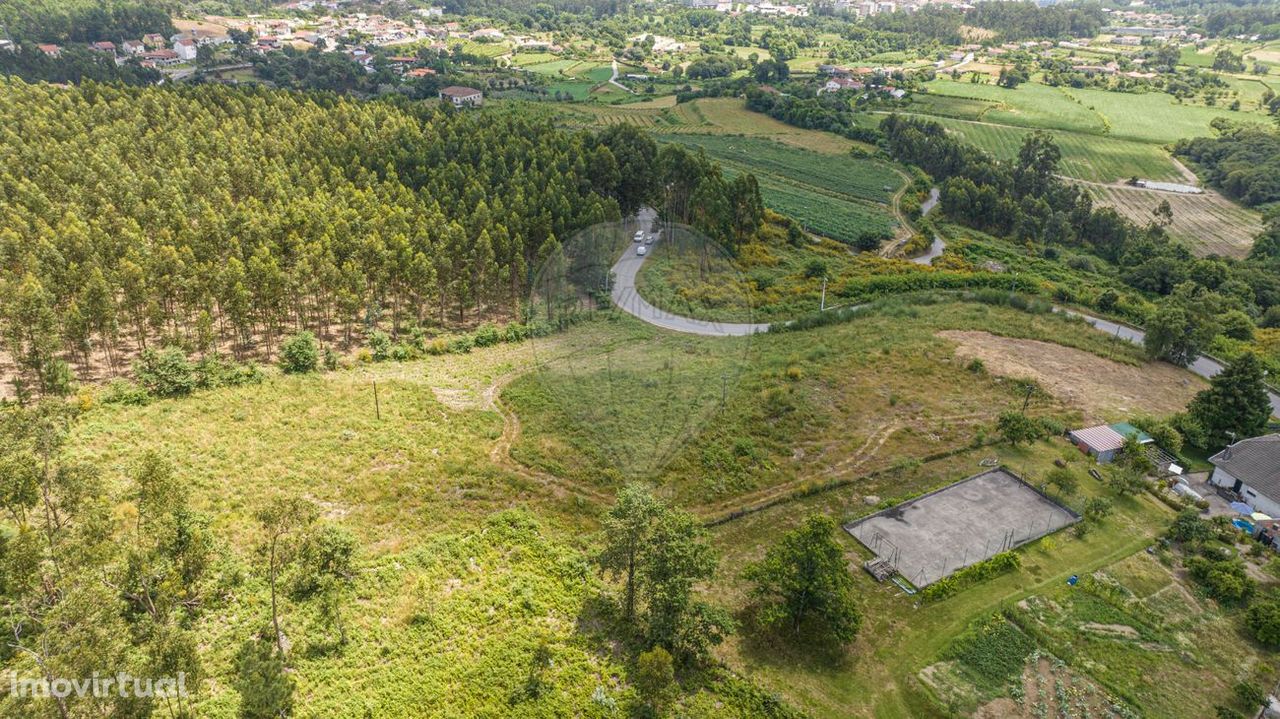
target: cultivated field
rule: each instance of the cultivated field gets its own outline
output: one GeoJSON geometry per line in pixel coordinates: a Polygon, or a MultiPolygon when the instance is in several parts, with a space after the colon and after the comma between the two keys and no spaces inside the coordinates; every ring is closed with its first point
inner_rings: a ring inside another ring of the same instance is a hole
{"type": "MultiPolygon", "coordinates": [[[[1154,144],[1065,131],[1050,131],[1062,152],[1061,172],[1068,177],[1096,182],[1109,183],[1127,179],[1134,176],[1145,179],[1172,181],[1181,181],[1184,177],[1164,149],[1154,144]]],[[[1035,130],[1026,128],[942,117],[933,117],[952,133],[1002,159],[1014,159],[1025,137],[1035,130]]]]}
{"type": "Polygon", "coordinates": [[[1183,240],[1199,255],[1215,254],[1239,258],[1247,255],[1255,238],[1264,228],[1260,215],[1229,200],[1217,192],[1207,189],[1204,194],[1192,195],[1147,190],[1125,186],[1109,186],[1089,185],[1087,189],[1099,203],[1114,207],[1123,215],[1140,224],[1145,224],[1154,217],[1153,212],[1162,201],[1168,201],[1173,211],[1173,222],[1168,229],[1171,235],[1183,240]]]}
{"type": "Polygon", "coordinates": [[[705,98],[686,103],[675,104],[667,99],[616,105],[567,105],[562,107],[567,125],[596,127],[624,122],[665,134],[684,133],[742,135],[768,138],[784,144],[824,154],[844,155],[857,143],[828,132],[798,128],[746,109],[744,100],[735,98],[705,98]]]}
{"type": "Polygon", "coordinates": [[[853,243],[865,233],[891,233],[895,225],[888,203],[903,184],[902,177],[883,162],[857,158],[825,155],[781,144],[769,139],[736,136],[680,134],[659,137],[666,140],[704,149],[731,174],[750,172],[756,176],[766,207],[797,219],[808,231],[845,243],[853,243]]]}

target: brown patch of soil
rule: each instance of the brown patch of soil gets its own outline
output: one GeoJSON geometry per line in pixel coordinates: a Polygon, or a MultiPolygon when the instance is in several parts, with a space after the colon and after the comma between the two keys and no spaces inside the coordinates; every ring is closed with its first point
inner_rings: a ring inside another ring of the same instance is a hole
{"type": "Polygon", "coordinates": [[[1118,419],[1136,413],[1163,415],[1182,411],[1195,393],[1207,386],[1203,380],[1187,371],[1166,363],[1154,362],[1139,366],[1126,365],[1080,350],[1042,341],[1003,337],[980,331],[942,331],[937,335],[956,344],[955,355],[963,360],[980,359],[990,373],[1001,376],[1033,379],[1056,398],[1082,410],[1090,420],[1118,419]]]}

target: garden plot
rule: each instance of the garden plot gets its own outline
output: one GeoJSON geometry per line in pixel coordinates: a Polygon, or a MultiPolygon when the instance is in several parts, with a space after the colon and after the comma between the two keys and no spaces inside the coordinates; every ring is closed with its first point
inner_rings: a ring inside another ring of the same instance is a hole
{"type": "Polygon", "coordinates": [[[924,587],[960,569],[1049,534],[1078,521],[1080,515],[1054,502],[1007,470],[994,469],[844,526],[845,530],[879,557],[893,564],[901,575],[918,587],[924,587]]]}

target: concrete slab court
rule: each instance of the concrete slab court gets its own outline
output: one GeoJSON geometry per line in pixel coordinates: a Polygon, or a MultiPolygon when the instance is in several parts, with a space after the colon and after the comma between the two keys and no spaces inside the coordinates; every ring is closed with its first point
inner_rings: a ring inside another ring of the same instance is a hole
{"type": "Polygon", "coordinates": [[[996,468],[845,525],[844,529],[879,557],[893,565],[903,577],[918,587],[924,587],[962,568],[1044,536],[1079,521],[1080,517],[1006,469],[996,468]]]}

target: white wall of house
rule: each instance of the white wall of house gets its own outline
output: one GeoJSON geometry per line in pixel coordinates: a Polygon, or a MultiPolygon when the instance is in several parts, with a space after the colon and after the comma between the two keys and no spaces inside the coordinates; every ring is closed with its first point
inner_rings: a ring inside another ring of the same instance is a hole
{"type": "MultiPolygon", "coordinates": [[[[1261,494],[1246,483],[1242,483],[1239,491],[1244,501],[1256,510],[1273,517],[1280,517],[1280,502],[1261,494]]],[[[1237,481],[1235,477],[1220,468],[1215,468],[1209,479],[1211,484],[1229,489],[1233,488],[1237,481]]]]}

